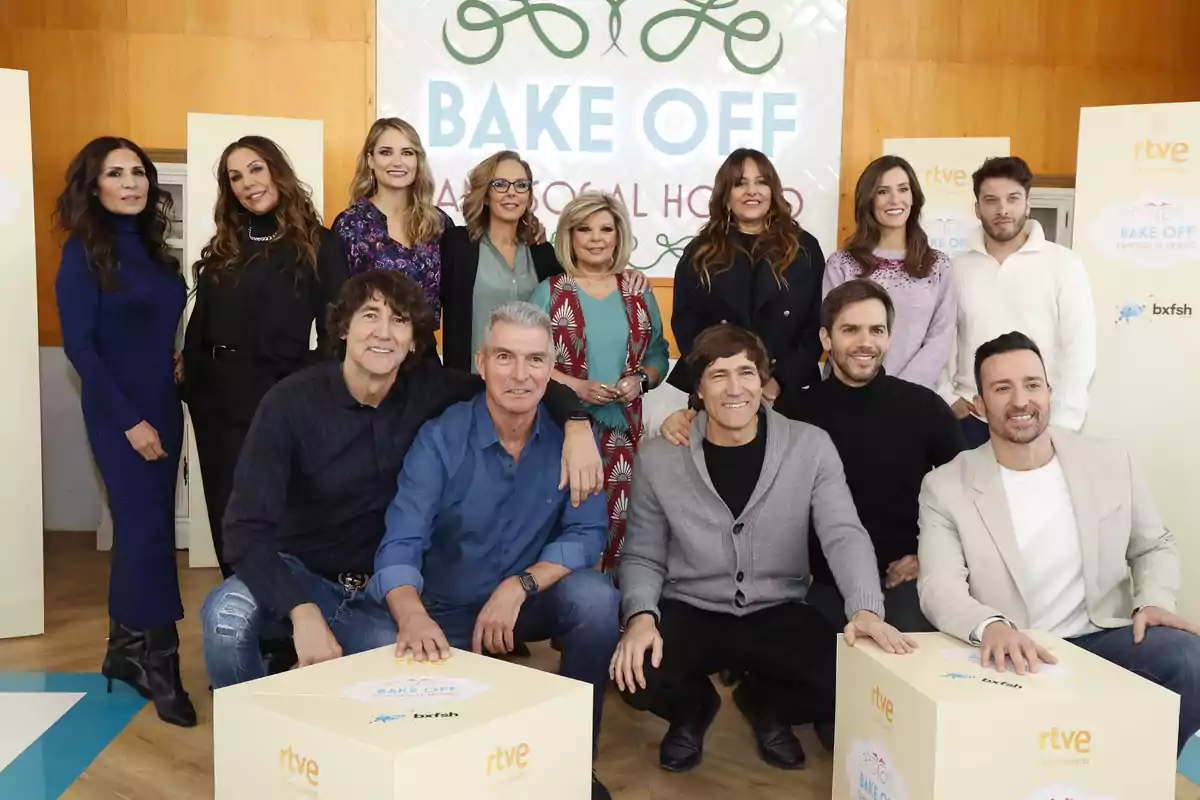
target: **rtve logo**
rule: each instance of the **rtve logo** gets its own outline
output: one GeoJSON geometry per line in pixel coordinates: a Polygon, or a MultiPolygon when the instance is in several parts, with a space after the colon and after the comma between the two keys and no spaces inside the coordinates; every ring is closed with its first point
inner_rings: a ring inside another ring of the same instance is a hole
{"type": "Polygon", "coordinates": [[[1092,736],[1090,730],[1066,730],[1053,727],[1048,731],[1042,731],[1039,735],[1039,750],[1046,751],[1072,752],[1087,756],[1091,751],[1092,736]]]}
{"type": "Polygon", "coordinates": [[[295,752],[293,748],[291,746],[280,750],[280,769],[288,773],[295,775],[306,780],[308,784],[314,787],[318,786],[320,773],[318,764],[314,759],[306,758],[295,752]]]}
{"type": "Polygon", "coordinates": [[[930,169],[926,169],[923,181],[926,185],[952,186],[961,188],[972,184],[967,172],[963,169],[945,169],[936,166],[930,169]]]}
{"type": "Polygon", "coordinates": [[[497,746],[495,752],[487,756],[487,775],[491,775],[515,769],[518,772],[523,771],[529,763],[530,746],[526,743],[521,743],[515,746],[507,748],[497,746]]]}
{"type": "Polygon", "coordinates": [[[871,694],[873,706],[882,714],[888,723],[893,722],[894,710],[894,705],[892,700],[886,697],[878,686],[874,686],[871,694]]]}
{"type": "Polygon", "coordinates": [[[1190,147],[1187,142],[1155,141],[1149,138],[1134,144],[1134,161],[1171,161],[1178,164],[1186,163],[1190,157],[1190,147]]]}

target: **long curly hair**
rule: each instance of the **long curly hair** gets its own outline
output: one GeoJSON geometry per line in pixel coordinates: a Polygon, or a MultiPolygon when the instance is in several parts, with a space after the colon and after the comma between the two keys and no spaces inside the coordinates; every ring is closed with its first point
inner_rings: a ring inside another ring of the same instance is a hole
{"type": "Polygon", "coordinates": [[[418,133],[412,125],[404,120],[394,117],[377,119],[372,125],[357,158],[355,174],[350,187],[350,201],[352,205],[365,197],[373,197],[378,190],[378,182],[367,158],[374,152],[380,138],[389,130],[394,130],[408,139],[412,144],[417,156],[417,171],[414,181],[409,190],[409,201],[407,221],[407,233],[413,243],[431,241],[442,233],[442,216],[434,205],[434,183],[426,152],[418,133]]]}
{"type": "MultiPolygon", "coordinates": [[[[470,239],[478,242],[488,230],[490,223],[490,210],[488,204],[488,194],[490,185],[500,164],[505,161],[515,161],[522,166],[528,179],[533,182],[531,166],[515,151],[502,150],[486,158],[470,170],[467,181],[468,185],[462,204],[464,218],[470,239]]],[[[534,220],[532,186],[529,193],[529,202],[526,212],[518,222],[516,239],[528,245],[533,244],[535,227],[534,220]]]]}
{"type": "Polygon", "coordinates": [[[894,155],[886,155],[871,162],[859,177],[855,190],[854,201],[856,228],[845,244],[845,249],[863,269],[860,277],[869,277],[878,265],[874,252],[881,239],[882,230],[875,216],[875,197],[884,174],[896,168],[901,168],[906,173],[911,195],[911,209],[906,224],[906,254],[904,264],[905,273],[916,279],[926,278],[932,270],[936,259],[936,251],[930,247],[927,235],[920,224],[920,216],[925,203],[925,198],[914,169],[905,159],[894,155]]]}
{"type": "Polygon", "coordinates": [[[252,214],[241,204],[233,190],[228,173],[228,159],[236,149],[248,149],[256,153],[266,164],[280,197],[273,214],[280,235],[262,251],[264,257],[275,248],[290,245],[296,248],[304,264],[316,274],[322,221],[313,204],[311,188],[299,180],[287,156],[277,144],[266,137],[252,135],[242,137],[225,147],[217,166],[218,194],[214,209],[215,233],[203,249],[193,269],[197,282],[202,273],[209,273],[216,279],[241,265],[244,249],[248,240],[247,230],[252,214]]]}
{"type": "Polygon", "coordinates": [[[110,136],[102,136],[92,140],[73,158],[66,172],[66,185],[56,202],[53,218],[58,229],[81,240],[87,254],[90,268],[101,289],[107,292],[121,288],[115,251],[115,235],[98,196],[98,183],[106,158],[112,151],[123,149],[133,152],[141,162],[149,184],[144,210],[137,215],[136,227],[141,241],[151,259],[177,275],[180,271],[180,263],[169,252],[166,242],[170,230],[173,202],[170,193],[159,186],[156,166],[140,147],[128,139],[110,136]]]}
{"type": "Polygon", "coordinates": [[[732,190],[742,178],[746,160],[753,161],[768,182],[771,193],[771,207],[766,218],[764,230],[757,238],[748,255],[753,262],[767,260],[779,286],[787,286],[783,274],[795,259],[800,249],[801,225],[793,218],[790,205],[783,195],[783,188],[777,172],[768,158],[760,151],[741,147],[730,154],[717,172],[709,205],[709,218],[692,244],[692,264],[703,285],[710,286],[711,274],[731,268],[737,251],[745,251],[735,237],[737,226],[729,206],[732,190]]]}

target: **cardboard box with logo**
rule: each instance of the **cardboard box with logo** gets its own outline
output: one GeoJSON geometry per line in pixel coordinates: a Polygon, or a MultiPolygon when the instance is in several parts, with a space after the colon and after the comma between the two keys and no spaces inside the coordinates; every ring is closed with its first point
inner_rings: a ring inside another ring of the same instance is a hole
{"type": "Polygon", "coordinates": [[[394,647],[387,647],[216,691],[214,697],[215,796],[224,800],[247,798],[409,798],[415,796],[455,798],[586,798],[590,796],[592,695],[591,685],[525,667],[456,650],[450,660],[435,665],[395,659],[394,647]]]}
{"type": "Polygon", "coordinates": [[[909,655],[890,655],[868,641],[851,648],[841,643],[838,650],[837,707],[833,800],[1172,800],[1174,796],[1179,696],[1050,634],[1030,631],[1030,635],[1058,658],[1058,665],[1042,666],[1038,674],[998,673],[979,664],[979,649],[940,633],[915,635],[920,649],[909,655]]]}

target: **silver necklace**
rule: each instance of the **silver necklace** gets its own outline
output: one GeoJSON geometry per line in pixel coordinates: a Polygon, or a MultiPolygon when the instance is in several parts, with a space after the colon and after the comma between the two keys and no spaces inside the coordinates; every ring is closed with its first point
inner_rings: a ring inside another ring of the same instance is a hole
{"type": "Polygon", "coordinates": [[[248,237],[251,241],[258,242],[268,242],[273,241],[279,238],[281,232],[277,231],[267,236],[255,236],[253,232],[253,221],[252,219],[248,221],[247,230],[248,237]]]}

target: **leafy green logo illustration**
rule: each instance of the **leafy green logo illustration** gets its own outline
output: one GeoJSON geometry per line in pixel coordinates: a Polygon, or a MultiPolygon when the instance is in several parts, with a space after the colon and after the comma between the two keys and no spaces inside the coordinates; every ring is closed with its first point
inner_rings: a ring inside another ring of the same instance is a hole
{"type": "Polygon", "coordinates": [[[733,50],[734,41],[763,42],[770,34],[771,26],[767,15],[760,11],[745,11],[736,15],[727,24],[709,15],[710,11],[729,9],[737,6],[740,0],[684,0],[689,7],[659,13],[647,21],[641,32],[641,45],[645,54],[653,60],[662,63],[672,62],[689,48],[705,24],[724,33],[724,50],[729,63],[743,73],[759,75],[770,71],[781,59],[783,51],[783,39],[780,33],[778,46],[773,56],[764,64],[752,66],[742,62],[733,50]],[[690,19],[692,23],[688,31],[675,48],[665,53],[656,51],[650,45],[650,36],[655,28],[665,22],[678,18],[690,19]]]}
{"type": "MultiPolygon", "coordinates": [[[[783,34],[777,34],[778,44],[773,55],[763,64],[747,64],[734,51],[734,44],[740,42],[756,43],[765,41],[771,36],[771,24],[767,15],[759,10],[741,11],[726,22],[711,14],[736,8],[743,0],[679,0],[683,6],[656,14],[645,23],[640,34],[641,47],[646,56],[657,63],[669,63],[679,58],[693,43],[706,25],[723,34],[723,47],[728,62],[740,72],[752,75],[766,74],[783,58],[783,34]],[[678,19],[690,20],[691,24],[675,47],[665,51],[656,50],[649,41],[657,28],[678,19]]],[[[485,0],[461,0],[454,18],[462,32],[491,34],[491,44],[482,54],[471,55],[458,49],[450,40],[449,21],[443,23],[442,40],[448,54],[462,64],[473,65],[485,64],[499,53],[503,46],[506,25],[526,18],[535,35],[549,53],[561,59],[576,58],[586,50],[590,40],[590,30],[583,17],[565,5],[544,0],[507,0],[516,7],[506,13],[501,13],[485,0]],[[578,41],[572,46],[557,42],[547,33],[538,15],[563,18],[577,30],[578,41]]],[[[626,56],[620,44],[623,25],[622,8],[629,0],[606,0],[609,7],[607,24],[610,43],[604,54],[615,50],[626,56]]]]}
{"type": "Polygon", "coordinates": [[[509,23],[527,17],[534,33],[548,51],[557,57],[567,59],[576,57],[586,50],[589,39],[589,31],[585,20],[577,13],[563,6],[550,2],[532,2],[528,0],[515,0],[517,8],[506,14],[501,14],[484,0],[464,0],[457,9],[456,19],[461,29],[472,32],[493,32],[492,44],[482,55],[472,56],[461,52],[451,43],[448,33],[448,22],[443,24],[443,43],[448,53],[459,62],[470,65],[478,65],[490,61],[502,48],[504,41],[504,30],[509,23]],[[563,47],[554,42],[547,34],[538,18],[539,13],[550,15],[560,15],[576,26],[579,34],[578,44],[573,47],[563,47]],[[471,12],[480,12],[481,16],[471,17],[471,12]]]}

